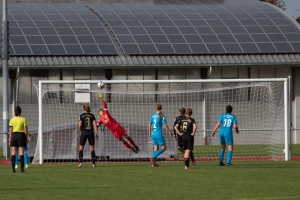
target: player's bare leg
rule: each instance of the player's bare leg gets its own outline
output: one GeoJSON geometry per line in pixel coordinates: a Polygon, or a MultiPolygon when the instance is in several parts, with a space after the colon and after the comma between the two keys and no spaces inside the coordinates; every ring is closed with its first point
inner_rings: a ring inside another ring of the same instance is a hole
{"type": "Polygon", "coordinates": [[[123,136],[133,145],[135,150],[138,151],[139,151],[139,148],[138,147],[132,139],[131,137],[126,134],[123,136]]]}
{"type": "Polygon", "coordinates": [[[94,145],[90,145],[91,156],[92,162],[92,166],[93,168],[96,167],[95,163],[96,157],[94,147],[94,145]]]}
{"type": "Polygon", "coordinates": [[[81,167],[82,166],[83,154],[84,146],[80,145],[79,145],[79,162],[78,167],[81,167]]]}
{"type": "Polygon", "coordinates": [[[188,149],[186,150],[185,151],[184,155],[185,169],[190,169],[189,162],[190,154],[190,150],[188,149]]]}

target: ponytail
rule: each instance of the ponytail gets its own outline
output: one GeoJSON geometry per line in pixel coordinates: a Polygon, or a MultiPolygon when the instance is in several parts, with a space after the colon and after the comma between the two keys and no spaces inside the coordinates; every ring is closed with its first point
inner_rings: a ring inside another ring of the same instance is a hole
{"type": "Polygon", "coordinates": [[[162,111],[162,105],[160,104],[156,104],[156,108],[155,106],[157,113],[158,111],[158,115],[159,119],[163,119],[162,118],[163,115],[161,109],[162,111]]]}
{"type": "Polygon", "coordinates": [[[90,109],[89,104],[85,103],[83,106],[83,110],[87,112],[88,113],[90,113],[90,109]]]}
{"type": "Polygon", "coordinates": [[[187,110],[183,107],[182,107],[179,109],[180,115],[184,116],[186,111],[187,110]]]}
{"type": "Polygon", "coordinates": [[[187,108],[186,110],[186,114],[190,117],[192,114],[192,109],[191,108],[187,108]]]}

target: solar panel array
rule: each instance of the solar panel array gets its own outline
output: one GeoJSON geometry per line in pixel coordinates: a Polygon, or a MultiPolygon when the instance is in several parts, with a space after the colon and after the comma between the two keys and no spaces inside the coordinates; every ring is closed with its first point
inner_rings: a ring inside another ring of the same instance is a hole
{"type": "Polygon", "coordinates": [[[197,1],[171,1],[139,3],[90,3],[105,19],[114,32],[126,53],[131,54],[206,54],[210,53],[214,54],[249,53],[273,53],[294,52],[300,50],[300,33],[286,16],[282,15],[281,12],[264,3],[254,0],[229,0],[223,1],[213,0],[209,1],[199,0],[197,1]]]}
{"type": "MultiPolygon", "coordinates": [[[[201,0],[195,1],[155,1],[141,2],[135,1],[129,2],[116,1],[86,2],[101,15],[115,35],[125,54],[230,54],[267,53],[291,53],[300,51],[300,32],[291,21],[280,11],[265,3],[255,0],[201,0]]],[[[90,55],[117,54],[114,44],[97,16],[81,4],[74,2],[59,3],[27,2],[19,3],[9,3],[10,38],[13,54],[20,55],[90,55]]]]}
{"type": "Polygon", "coordinates": [[[102,25],[100,21],[90,10],[78,3],[34,3],[24,2],[22,3],[9,3],[8,10],[9,29],[11,48],[11,54],[18,55],[96,55],[103,54],[116,55],[117,52],[109,36],[102,25]]]}

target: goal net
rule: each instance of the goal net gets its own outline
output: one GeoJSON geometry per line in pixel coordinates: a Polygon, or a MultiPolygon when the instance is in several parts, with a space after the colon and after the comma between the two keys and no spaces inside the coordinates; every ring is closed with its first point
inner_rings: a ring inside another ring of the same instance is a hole
{"type": "MultiPolygon", "coordinates": [[[[178,116],[180,107],[192,108],[193,112],[192,118],[196,119],[197,129],[194,140],[194,155],[197,161],[218,161],[220,145],[217,131],[215,137],[211,136],[212,131],[217,122],[220,115],[224,113],[227,105],[232,105],[233,109],[232,114],[236,115],[240,132],[239,134],[234,133],[234,147],[233,160],[289,160],[289,106],[288,79],[223,80],[186,80],[126,81],[104,81],[106,86],[102,89],[97,88],[98,81],[40,81],[38,89],[39,99],[39,133],[33,136],[34,143],[30,144],[35,148],[33,163],[54,162],[69,162],[78,160],[79,131],[78,124],[79,115],[83,113],[82,105],[87,102],[98,121],[98,110],[103,107],[96,94],[102,93],[112,117],[126,129],[127,133],[134,141],[140,149],[139,153],[135,153],[126,148],[123,144],[114,137],[107,127],[99,128],[99,138],[95,144],[96,157],[98,162],[114,161],[112,162],[148,161],[153,150],[152,141],[148,134],[149,117],[155,112],[155,105],[158,103],[162,105],[162,110],[172,131],[174,118],[178,116]]],[[[163,160],[179,160],[183,158],[183,154],[177,149],[177,141],[164,131],[164,135],[166,142],[167,150],[157,158],[163,160]]],[[[89,145],[87,141],[84,152],[83,160],[90,161],[89,145]]]]}

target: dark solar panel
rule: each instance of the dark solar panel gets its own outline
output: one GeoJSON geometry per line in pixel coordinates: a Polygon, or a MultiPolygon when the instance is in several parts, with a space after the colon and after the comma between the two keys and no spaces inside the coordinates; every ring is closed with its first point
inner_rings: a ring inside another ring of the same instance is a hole
{"type": "Polygon", "coordinates": [[[188,45],[184,44],[173,44],[173,48],[174,48],[176,53],[181,54],[186,54],[191,53],[191,51],[188,45]]]}
{"type": "Polygon", "coordinates": [[[139,54],[141,53],[137,45],[133,44],[125,44],[123,45],[122,46],[122,47],[126,53],[133,54],[139,54]]]}
{"type": "Polygon", "coordinates": [[[171,54],[175,53],[175,52],[170,44],[156,44],[156,48],[157,48],[159,53],[164,54],[171,54]]]}
{"type": "Polygon", "coordinates": [[[221,44],[207,44],[207,47],[210,53],[226,53],[225,49],[223,48],[221,44]]]}
{"type": "Polygon", "coordinates": [[[257,44],[251,43],[241,43],[240,45],[244,52],[247,53],[256,53],[260,52],[256,45],[257,44]]]}
{"type": "Polygon", "coordinates": [[[274,45],[278,52],[289,52],[293,51],[292,48],[289,43],[274,43],[274,45]]]}
{"type": "Polygon", "coordinates": [[[224,47],[227,53],[229,52],[232,53],[243,53],[243,52],[242,50],[238,44],[223,44],[224,47]]]}
{"type": "Polygon", "coordinates": [[[294,43],[291,44],[294,50],[294,51],[298,51],[299,53],[300,49],[300,42],[296,43],[298,42],[294,43]]]}
{"type": "Polygon", "coordinates": [[[86,2],[101,15],[96,15],[86,7],[79,3],[73,2],[56,3],[36,2],[10,2],[8,19],[11,20],[9,32],[13,51],[16,55],[62,55],[69,54],[73,55],[88,54],[118,54],[112,41],[119,42],[124,54],[203,54],[208,53],[215,54],[264,53],[299,52],[300,32],[290,20],[282,11],[275,9],[270,5],[256,0],[242,1],[232,0],[184,1],[141,2],[86,2]],[[106,22],[108,27],[103,27],[106,22]]]}
{"type": "Polygon", "coordinates": [[[31,45],[30,47],[32,51],[33,54],[38,55],[45,55],[49,54],[48,50],[47,50],[46,46],[42,45],[31,45]]]}
{"type": "Polygon", "coordinates": [[[44,36],[43,38],[46,44],[61,44],[61,42],[58,36],[44,36]]]}
{"type": "Polygon", "coordinates": [[[67,54],[65,50],[63,45],[49,45],[47,46],[51,55],[63,55],[67,54]]]}
{"type": "Polygon", "coordinates": [[[83,52],[80,46],[78,45],[65,45],[65,48],[68,54],[72,55],[76,55],[83,54],[83,52]]]}
{"type": "Polygon", "coordinates": [[[257,43],[258,48],[262,51],[260,52],[274,52],[272,53],[276,52],[276,50],[273,45],[274,44],[268,43],[257,43]]]}
{"type": "Polygon", "coordinates": [[[24,36],[10,36],[10,42],[13,44],[27,44],[27,42],[24,36]]]}
{"type": "Polygon", "coordinates": [[[190,44],[190,49],[191,47],[192,52],[197,53],[208,53],[208,51],[205,45],[203,44],[190,44]]]}
{"type": "MultiPolygon", "coordinates": [[[[12,45],[13,53],[16,55],[62,55],[69,54],[73,55],[96,54],[117,54],[112,41],[102,25],[101,21],[89,9],[78,3],[71,2],[65,3],[53,3],[37,2],[25,3],[19,2],[17,3],[9,3],[9,17],[11,20],[9,32],[10,32],[10,42],[12,45]],[[111,44],[106,46],[102,44],[111,44]]],[[[116,22],[124,26],[124,24],[120,20],[116,22]]]]}
{"type": "Polygon", "coordinates": [[[140,48],[142,53],[147,54],[156,54],[158,53],[154,45],[152,44],[146,44],[144,45],[143,44],[139,45],[140,48]]]}
{"type": "Polygon", "coordinates": [[[29,44],[44,44],[44,42],[41,36],[28,36],[26,37],[29,44]]]}

